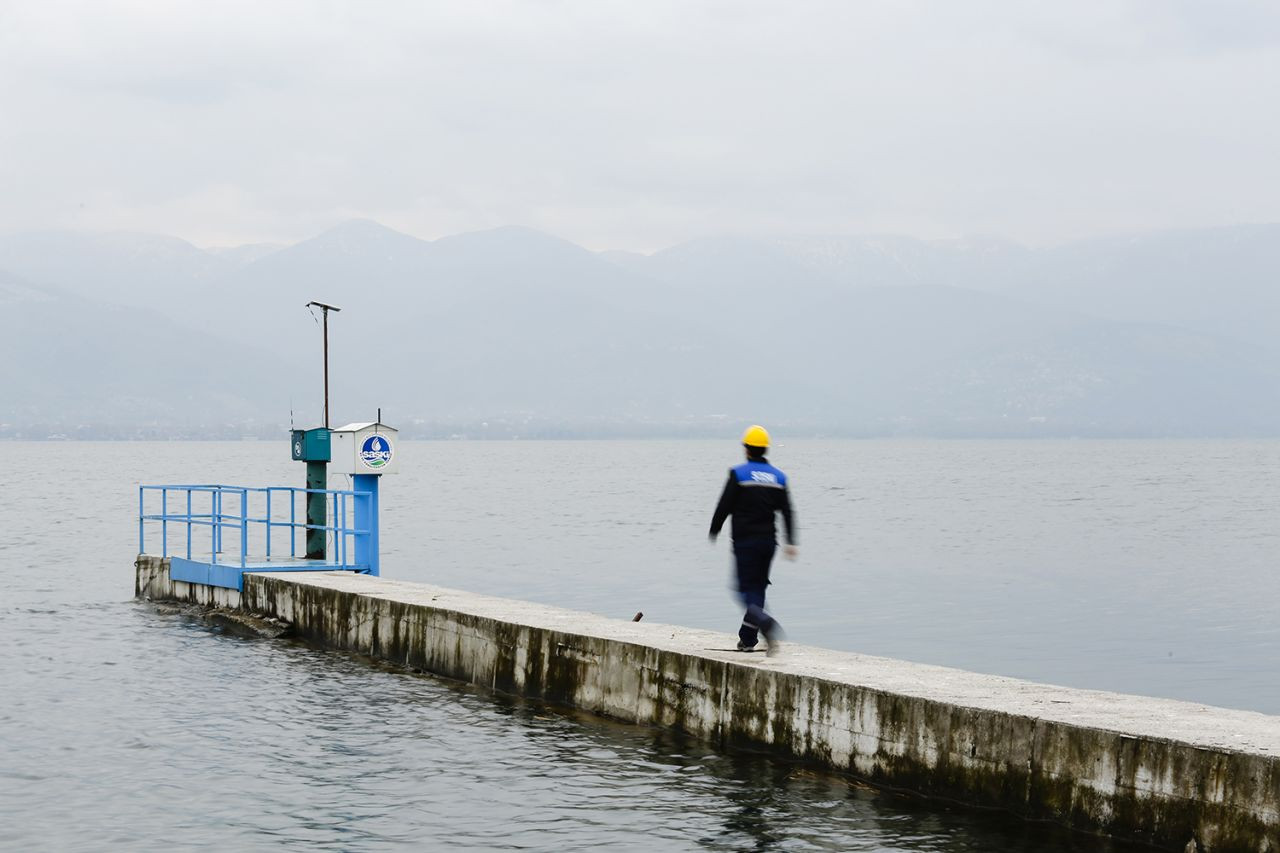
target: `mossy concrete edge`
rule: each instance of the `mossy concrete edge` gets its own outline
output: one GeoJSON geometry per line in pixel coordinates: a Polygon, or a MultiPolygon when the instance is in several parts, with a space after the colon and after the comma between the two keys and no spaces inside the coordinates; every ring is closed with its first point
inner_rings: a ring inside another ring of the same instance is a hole
{"type": "Polygon", "coordinates": [[[141,597],[242,610],[286,622],[295,636],[321,646],[354,652],[515,695],[568,705],[624,721],[677,728],[717,744],[766,748],[887,785],[1150,844],[1167,850],[1219,853],[1280,851],[1280,718],[1178,702],[1064,688],[795,645],[780,661],[733,653],[728,635],[650,623],[637,623],[424,585],[331,572],[248,575],[243,593],[169,581],[166,561],[145,555],[138,558],[136,593],[141,597]],[[1085,712],[1071,713],[1058,706],[1089,703],[1085,712]]]}

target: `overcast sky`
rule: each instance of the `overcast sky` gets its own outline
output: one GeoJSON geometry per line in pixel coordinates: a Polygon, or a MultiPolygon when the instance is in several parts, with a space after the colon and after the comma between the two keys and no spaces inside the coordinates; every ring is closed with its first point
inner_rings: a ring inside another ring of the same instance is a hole
{"type": "Polygon", "coordinates": [[[711,233],[769,234],[895,232],[931,238],[989,234],[1037,244],[1126,230],[1280,220],[1280,4],[1269,0],[1104,0],[1079,2],[875,0],[467,2],[102,2],[0,0],[0,230],[47,228],[125,229],[175,234],[202,245],[297,240],[349,218],[366,217],[425,238],[506,224],[531,225],[594,248],[653,249],[711,233]]]}

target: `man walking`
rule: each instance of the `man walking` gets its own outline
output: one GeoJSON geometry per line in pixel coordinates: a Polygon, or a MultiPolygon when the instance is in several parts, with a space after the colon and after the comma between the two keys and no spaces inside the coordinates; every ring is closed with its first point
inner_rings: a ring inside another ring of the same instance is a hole
{"type": "Polygon", "coordinates": [[[764,609],[765,597],[771,565],[777,546],[775,515],[781,513],[785,524],[786,540],[783,553],[791,560],[796,556],[794,523],[785,473],[768,463],[765,456],[770,440],[768,432],[762,426],[754,425],[745,430],[742,440],[748,461],[731,469],[711,522],[710,539],[714,543],[728,516],[733,516],[731,531],[738,589],[746,610],[739,632],[738,651],[752,651],[757,643],[759,634],[764,633],[769,656],[779,652],[780,626],[764,609]]]}

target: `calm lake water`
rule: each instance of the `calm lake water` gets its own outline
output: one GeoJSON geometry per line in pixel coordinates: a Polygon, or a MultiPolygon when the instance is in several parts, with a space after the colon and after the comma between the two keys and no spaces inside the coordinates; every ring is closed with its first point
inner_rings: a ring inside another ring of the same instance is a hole
{"type": "MultiPolygon", "coordinates": [[[[720,753],[662,730],[622,726],[287,642],[239,639],[132,600],[138,482],[300,483],[303,472],[279,443],[0,443],[0,573],[0,849],[508,849],[972,851],[1086,851],[1128,849],[1046,827],[866,788],[842,777],[747,753],[720,753]]],[[[777,565],[769,604],[794,641],[1084,687],[1165,696],[1280,714],[1280,627],[1273,576],[1280,537],[1280,442],[849,442],[786,443],[770,458],[791,475],[801,534],[801,560],[777,565]]],[[[727,467],[738,460],[733,442],[403,443],[403,473],[383,483],[383,575],[628,617],[734,631],[740,616],[730,594],[727,542],[709,546],[705,531],[727,467]]]]}

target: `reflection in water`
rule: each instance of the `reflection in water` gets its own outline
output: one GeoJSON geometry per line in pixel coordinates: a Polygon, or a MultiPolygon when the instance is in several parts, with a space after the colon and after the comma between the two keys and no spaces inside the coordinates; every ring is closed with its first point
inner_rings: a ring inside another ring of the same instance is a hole
{"type": "Polygon", "coordinates": [[[463,697],[489,703],[496,713],[528,728],[531,740],[551,751],[557,764],[574,768],[573,775],[587,800],[569,808],[609,808],[619,825],[644,826],[643,837],[660,849],[750,850],[913,851],[945,853],[1015,851],[1054,853],[1121,853],[1146,849],[1022,820],[1002,812],[973,809],[956,804],[878,789],[839,773],[761,753],[736,749],[720,751],[681,732],[619,724],[569,709],[555,709],[454,684],[449,687],[463,697]]]}
{"type": "Polygon", "coordinates": [[[722,841],[732,842],[736,836],[745,836],[755,843],[748,849],[768,850],[782,839],[783,835],[772,827],[781,823],[787,793],[788,768],[782,764],[771,764],[749,756],[738,754],[729,761],[730,775],[726,797],[733,806],[726,820],[722,841]]]}

